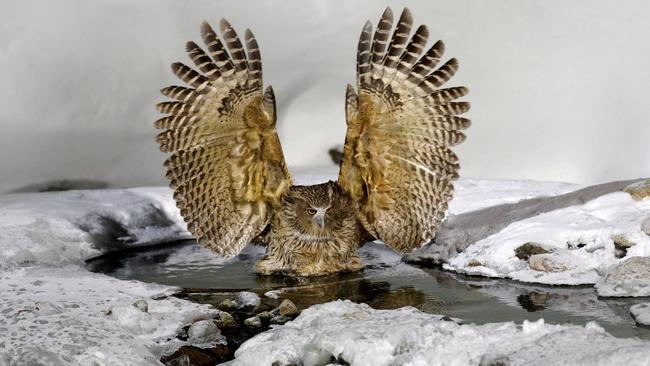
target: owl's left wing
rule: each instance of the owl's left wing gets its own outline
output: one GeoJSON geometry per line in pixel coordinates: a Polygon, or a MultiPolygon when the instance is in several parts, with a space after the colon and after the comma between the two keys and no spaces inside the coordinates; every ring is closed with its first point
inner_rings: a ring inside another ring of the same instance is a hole
{"type": "Polygon", "coordinates": [[[191,59],[201,72],[179,63],[172,64],[173,73],[192,87],[172,86],[162,89],[164,95],[176,100],[157,104],[158,111],[169,115],[155,121],[155,127],[163,130],[156,138],[162,151],[172,154],[164,163],[176,202],[188,224],[188,230],[202,243],[221,255],[235,255],[252,239],[261,233],[270,220],[273,208],[279,205],[282,197],[290,186],[291,182],[275,127],[276,118],[274,93],[270,87],[263,94],[261,61],[257,41],[248,29],[245,35],[246,50],[229,22],[222,19],[220,24],[224,43],[207,23],[202,23],[201,34],[210,55],[193,42],[187,42],[187,50],[191,59]]]}
{"type": "Polygon", "coordinates": [[[404,10],[391,36],[393,16],[389,7],[384,13],[372,37],[372,25],[368,22],[363,29],[359,42],[357,57],[357,95],[352,86],[348,86],[346,98],[346,116],[348,126],[338,183],[357,203],[359,208],[358,217],[366,230],[398,251],[407,252],[433,239],[439,225],[443,219],[453,192],[453,182],[458,176],[458,160],[451,147],[463,141],[465,137],[461,130],[470,126],[470,120],[457,116],[469,110],[469,103],[454,101],[468,93],[465,87],[439,88],[454,75],[458,67],[456,59],[451,59],[435,70],[444,50],[443,42],[438,41],[422,55],[428,36],[427,27],[421,26],[410,36],[412,17],[408,9],[404,10]]]}

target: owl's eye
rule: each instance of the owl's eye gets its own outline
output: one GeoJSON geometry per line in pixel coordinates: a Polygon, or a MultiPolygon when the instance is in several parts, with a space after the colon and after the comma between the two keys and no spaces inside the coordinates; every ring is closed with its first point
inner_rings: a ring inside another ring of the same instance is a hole
{"type": "Polygon", "coordinates": [[[307,211],[308,214],[313,216],[314,215],[317,213],[317,210],[312,208],[308,209],[307,209],[306,213],[307,211]]]}

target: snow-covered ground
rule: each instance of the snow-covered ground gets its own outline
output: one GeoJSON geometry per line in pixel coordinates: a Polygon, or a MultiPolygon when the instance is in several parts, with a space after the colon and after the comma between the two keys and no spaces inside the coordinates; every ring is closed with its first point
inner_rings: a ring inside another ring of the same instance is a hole
{"type": "MultiPolygon", "coordinates": [[[[148,188],[11,194],[0,196],[0,331],[0,365],[154,365],[162,353],[180,344],[174,337],[179,327],[215,314],[215,309],[167,296],[176,288],[121,280],[87,271],[83,262],[95,256],[132,247],[189,238],[167,187],[148,188]],[[142,301],[146,300],[148,311],[142,311],[142,301]]],[[[465,346],[457,360],[492,360],[484,357],[506,357],[516,363],[534,356],[541,359],[545,347],[554,347],[561,351],[566,349],[565,340],[573,339],[586,351],[575,355],[588,361],[596,348],[602,352],[602,360],[640,360],[639,341],[613,339],[593,324],[585,327],[555,326],[533,323],[518,326],[510,323],[460,326],[411,309],[377,312],[348,302],[318,307],[290,325],[251,341],[260,347],[245,346],[239,354],[242,359],[258,357],[250,350],[260,348],[275,335],[282,355],[309,351],[309,357],[326,357],[325,351],[350,361],[364,356],[357,346],[366,344],[380,356],[389,351],[400,360],[423,360],[441,344],[470,344],[475,336],[501,346],[473,349],[465,346]],[[348,325],[371,325],[376,329],[363,340],[350,333],[349,343],[327,343],[334,333],[319,333],[312,323],[322,316],[325,325],[330,318],[333,327],[341,312],[353,314],[348,325]],[[280,347],[286,336],[302,328],[310,335],[301,340],[309,348],[280,347]],[[548,338],[547,346],[534,346],[534,341],[548,338]],[[380,338],[394,333],[393,344],[380,338]],[[399,322],[411,325],[400,328],[399,322]],[[586,345],[589,338],[595,345],[586,345]],[[427,331],[436,336],[424,336],[427,331]],[[519,347],[527,351],[514,351],[519,347]]],[[[609,280],[610,289],[622,290],[613,280],[626,278],[626,274],[606,277],[610,268],[632,257],[650,255],[650,237],[640,231],[640,221],[650,214],[650,200],[633,201],[627,193],[613,193],[582,205],[555,211],[512,224],[501,232],[476,243],[450,261],[447,268],[456,271],[545,283],[592,283],[609,280]],[[515,256],[514,249],[525,242],[535,242],[552,253],[540,258],[564,270],[556,272],[537,271],[515,256]],[[614,240],[627,246],[627,254],[620,259],[615,256],[614,240]]],[[[455,214],[538,196],[552,196],[580,188],[572,184],[461,179],[450,212],[455,214]]],[[[296,176],[296,184],[308,184],[335,178],[334,170],[325,173],[305,172],[296,176]]],[[[371,245],[364,249],[364,256],[371,265],[375,254],[381,263],[395,259],[371,245]]],[[[440,361],[455,354],[442,350],[440,361]]],[[[636,289],[647,291],[642,277],[636,289]]]]}
{"type": "Polygon", "coordinates": [[[305,365],[346,364],[354,366],[371,365],[375,366],[388,365],[522,365],[650,365],[650,350],[648,342],[635,339],[614,338],[593,322],[583,326],[545,324],[543,320],[535,322],[524,322],[520,325],[510,322],[479,325],[464,325],[408,307],[392,310],[376,310],[366,305],[341,300],[310,307],[292,322],[260,334],[243,344],[236,353],[236,359],[230,364],[252,366],[299,364],[305,365]]]}

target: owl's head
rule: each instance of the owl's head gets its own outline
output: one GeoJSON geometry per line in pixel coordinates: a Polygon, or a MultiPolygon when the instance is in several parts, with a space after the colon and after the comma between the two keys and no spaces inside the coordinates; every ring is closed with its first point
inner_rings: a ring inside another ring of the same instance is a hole
{"type": "Polygon", "coordinates": [[[345,194],[337,183],[331,181],[326,183],[309,186],[292,186],[285,200],[284,211],[292,228],[303,241],[326,241],[332,239],[333,233],[342,228],[346,220],[353,219],[353,212],[350,198],[345,194]]]}

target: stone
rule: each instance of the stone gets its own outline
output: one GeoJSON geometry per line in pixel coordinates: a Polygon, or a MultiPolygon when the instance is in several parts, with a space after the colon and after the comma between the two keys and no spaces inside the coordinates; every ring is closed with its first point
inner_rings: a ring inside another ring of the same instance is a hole
{"type": "Polygon", "coordinates": [[[611,268],[607,274],[596,283],[595,287],[599,296],[608,297],[633,297],[650,296],[650,258],[635,256],[627,259],[611,268]]]}
{"type": "Polygon", "coordinates": [[[182,346],[175,352],[168,356],[163,356],[160,361],[167,366],[212,366],[222,362],[227,361],[222,359],[210,349],[204,349],[192,346],[182,346]]]}
{"type": "Polygon", "coordinates": [[[204,345],[213,346],[219,344],[226,344],[226,338],[221,333],[219,329],[213,320],[201,320],[192,324],[187,331],[188,338],[188,342],[194,345],[204,345]]]}
{"type": "Polygon", "coordinates": [[[641,231],[650,236],[650,216],[647,216],[641,223],[641,231]]]}
{"type": "Polygon", "coordinates": [[[479,261],[475,259],[471,259],[466,265],[468,267],[474,267],[483,266],[483,264],[479,261]]]}
{"type": "Polygon", "coordinates": [[[641,200],[650,197],[650,179],[646,179],[629,185],[624,188],[623,191],[629,194],[636,200],[641,200]]]}
{"type": "Polygon", "coordinates": [[[262,323],[260,318],[257,316],[253,316],[255,317],[251,317],[244,320],[244,325],[245,325],[249,328],[254,329],[258,329],[262,327],[262,323]]]}
{"type": "Polygon", "coordinates": [[[238,304],[234,301],[230,299],[224,299],[222,302],[217,305],[218,309],[228,312],[238,309],[238,304]]]}
{"type": "Polygon", "coordinates": [[[615,250],[615,257],[620,259],[626,256],[628,249],[635,245],[637,243],[630,241],[626,234],[615,234],[611,236],[611,238],[614,244],[615,250]]]}
{"type": "Polygon", "coordinates": [[[300,311],[291,300],[287,299],[284,299],[281,303],[277,310],[280,315],[290,317],[294,317],[300,314],[300,311]]]}
{"type": "Polygon", "coordinates": [[[292,318],[286,316],[278,315],[279,316],[275,316],[270,319],[270,324],[277,325],[282,325],[292,320],[292,318]]]}
{"type": "Polygon", "coordinates": [[[237,323],[233,316],[227,312],[221,311],[214,320],[214,321],[218,328],[223,329],[237,328],[237,323]]]}
{"type": "Polygon", "coordinates": [[[270,320],[273,316],[274,315],[270,312],[268,311],[264,311],[257,314],[257,315],[260,319],[265,320],[270,320]]]}
{"type": "Polygon", "coordinates": [[[533,255],[551,253],[547,250],[537,243],[529,242],[522,245],[515,249],[515,253],[516,257],[522,260],[527,260],[533,255]]]}
{"type": "Polygon", "coordinates": [[[543,272],[562,272],[566,271],[570,269],[568,265],[563,261],[561,257],[553,253],[548,254],[541,254],[531,255],[528,261],[529,267],[533,270],[543,272]]]}
{"type": "Polygon", "coordinates": [[[630,308],[630,313],[637,323],[650,326],[650,302],[646,303],[643,303],[635,305],[630,308]]]}
{"type": "Polygon", "coordinates": [[[148,304],[145,300],[141,299],[134,301],[133,305],[141,311],[144,312],[148,312],[148,304]]]}
{"type": "Polygon", "coordinates": [[[246,311],[251,311],[258,307],[260,303],[260,297],[256,293],[247,291],[243,291],[238,293],[235,302],[237,303],[238,307],[246,311]]]}

